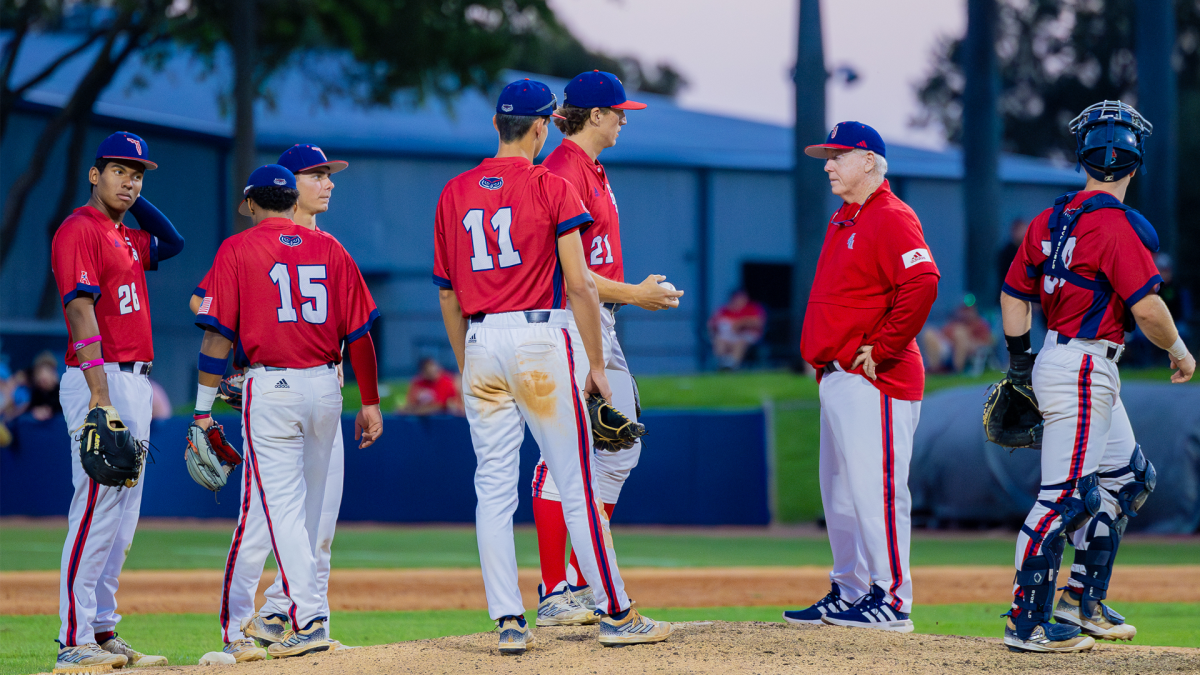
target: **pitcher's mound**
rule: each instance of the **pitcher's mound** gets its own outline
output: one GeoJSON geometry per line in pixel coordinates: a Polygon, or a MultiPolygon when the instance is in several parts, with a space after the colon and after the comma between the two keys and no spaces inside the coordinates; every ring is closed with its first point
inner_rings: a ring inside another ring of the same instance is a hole
{"type": "MultiPolygon", "coordinates": [[[[212,669],[213,673],[336,675],[399,673],[553,673],[759,673],[978,673],[1084,673],[1106,675],[1200,672],[1200,650],[1100,643],[1090,653],[1071,655],[1010,653],[998,639],[886,633],[882,631],[763,623],[679,623],[666,642],[605,649],[596,641],[596,627],[561,627],[537,629],[535,645],[522,656],[501,656],[497,651],[497,635],[490,633],[417,641],[212,669]]],[[[160,668],[145,672],[195,672],[204,668],[160,668]]]]}

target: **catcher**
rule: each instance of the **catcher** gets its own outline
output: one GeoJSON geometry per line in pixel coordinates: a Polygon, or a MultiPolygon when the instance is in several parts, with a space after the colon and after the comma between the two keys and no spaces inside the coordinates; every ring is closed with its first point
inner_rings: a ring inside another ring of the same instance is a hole
{"type": "Polygon", "coordinates": [[[1123,532],[1155,487],[1155,471],[1136,441],[1121,398],[1117,364],[1124,350],[1124,334],[1136,323],[1151,341],[1168,352],[1175,372],[1170,381],[1180,383],[1190,380],[1196,366],[1157,290],[1162,281],[1151,254],[1159,248],[1157,233],[1144,217],[1122,203],[1131,180],[1143,161],[1143,141],[1153,128],[1135,109],[1119,101],[1105,101],[1089,107],[1070,124],[1077,141],[1077,159],[1089,176],[1083,191],[1062,195],[1033,221],[1007,274],[1000,300],[1006,339],[1014,364],[1007,377],[993,392],[985,419],[991,439],[1013,446],[1034,446],[1041,439],[1041,488],[1017,539],[1014,593],[1003,642],[1014,651],[1073,652],[1090,650],[1098,639],[1131,640],[1137,629],[1103,603],[1123,532]],[[1031,303],[1041,302],[1049,330],[1036,363],[1030,349],[1031,303]],[[1068,535],[1076,550],[1070,580],[1055,606],[1055,584],[1068,535]],[[1030,403],[1039,409],[1045,425],[1030,412],[1030,403]]]}

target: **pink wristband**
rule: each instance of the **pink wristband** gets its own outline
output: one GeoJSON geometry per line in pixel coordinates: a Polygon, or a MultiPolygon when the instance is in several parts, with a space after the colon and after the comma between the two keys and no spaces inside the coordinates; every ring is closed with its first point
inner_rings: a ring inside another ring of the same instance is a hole
{"type": "Polygon", "coordinates": [[[77,351],[91,344],[102,341],[101,335],[98,334],[92,337],[84,339],[74,343],[73,347],[75,351],[77,351]]]}
{"type": "Polygon", "coordinates": [[[81,362],[79,367],[81,371],[85,371],[89,369],[94,367],[101,366],[106,362],[101,358],[90,361],[81,362]]]}

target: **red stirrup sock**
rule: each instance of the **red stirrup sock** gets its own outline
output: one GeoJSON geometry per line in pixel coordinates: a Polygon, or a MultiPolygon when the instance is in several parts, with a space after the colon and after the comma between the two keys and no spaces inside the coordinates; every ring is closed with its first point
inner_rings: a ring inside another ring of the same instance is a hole
{"type": "MultiPolygon", "coordinates": [[[[568,583],[574,588],[580,588],[588,585],[585,580],[578,562],[574,548],[572,547],[569,563],[570,570],[567,576],[568,583]]],[[[604,510],[610,520],[616,505],[615,503],[609,504],[604,504],[604,510]]]]}
{"type": "Polygon", "coordinates": [[[568,536],[568,532],[560,502],[534,497],[533,506],[537,536],[542,579],[546,593],[553,591],[556,586],[566,580],[565,553],[568,536]]]}

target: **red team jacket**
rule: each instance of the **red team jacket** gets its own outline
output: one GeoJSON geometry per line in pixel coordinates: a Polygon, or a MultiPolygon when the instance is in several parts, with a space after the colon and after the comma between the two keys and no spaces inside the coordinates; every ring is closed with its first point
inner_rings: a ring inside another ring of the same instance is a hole
{"type": "MultiPolygon", "coordinates": [[[[1024,300],[1041,303],[1046,316],[1048,328],[1070,338],[1102,339],[1123,345],[1125,329],[1131,318],[1129,308],[1158,287],[1162,281],[1150,252],[1137,235],[1124,212],[1118,209],[1102,209],[1081,215],[1063,250],[1064,261],[1070,270],[1089,279],[1106,278],[1112,287],[1113,294],[1090,290],[1042,274],[1042,268],[1050,254],[1051,242],[1050,223],[1052,208],[1044,211],[1033,220],[1022,244],[1007,273],[1003,289],[1005,293],[1024,300]]],[[[1065,215],[1089,198],[1098,195],[1102,191],[1080,191],[1067,205],[1065,215]]]]}
{"type": "Polygon", "coordinates": [[[307,368],[341,360],[341,340],[351,343],[366,334],[379,313],[357,265],[337,240],[324,232],[307,229],[285,218],[267,218],[252,228],[225,239],[204,282],[208,286],[195,321],[198,326],[214,328],[229,340],[239,341],[248,362],[286,368],[307,368]]]}
{"type": "MultiPolygon", "coordinates": [[[[103,357],[107,362],[152,361],[154,357],[148,292],[145,271],[157,269],[157,251],[154,237],[146,232],[113,223],[106,214],[89,205],[74,210],[59,228],[53,239],[51,257],[52,267],[66,316],[66,305],[81,292],[92,293],[95,299],[94,310],[99,329],[103,357]]],[[[79,361],[74,349],[68,320],[68,343],[65,361],[68,366],[79,366],[79,361]]]]}
{"type": "Polygon", "coordinates": [[[898,287],[926,273],[940,279],[939,271],[924,240],[922,227],[913,210],[892,193],[887,180],[860,206],[856,204],[843,204],[830,220],[805,314],[801,343],[802,358],[818,370],[835,361],[848,371],[861,344],[874,344],[872,358],[877,362],[875,386],[883,393],[901,400],[922,400],[925,372],[915,337],[928,316],[928,309],[936,296],[936,287],[913,300],[918,306],[896,307],[898,287]]]}
{"type": "Polygon", "coordinates": [[[584,205],[595,221],[586,228],[583,238],[586,258],[590,269],[608,279],[624,283],[623,263],[618,210],[615,198],[603,166],[572,141],[565,139],[543,162],[542,166],[571,183],[581,197],[584,205]]]}
{"type": "Polygon", "coordinates": [[[479,166],[452,179],[441,193],[435,219],[435,263],[432,282],[442,288],[455,290],[464,315],[565,308],[566,296],[557,255],[557,239],[591,222],[592,218],[569,182],[522,157],[486,158],[479,166]]]}

